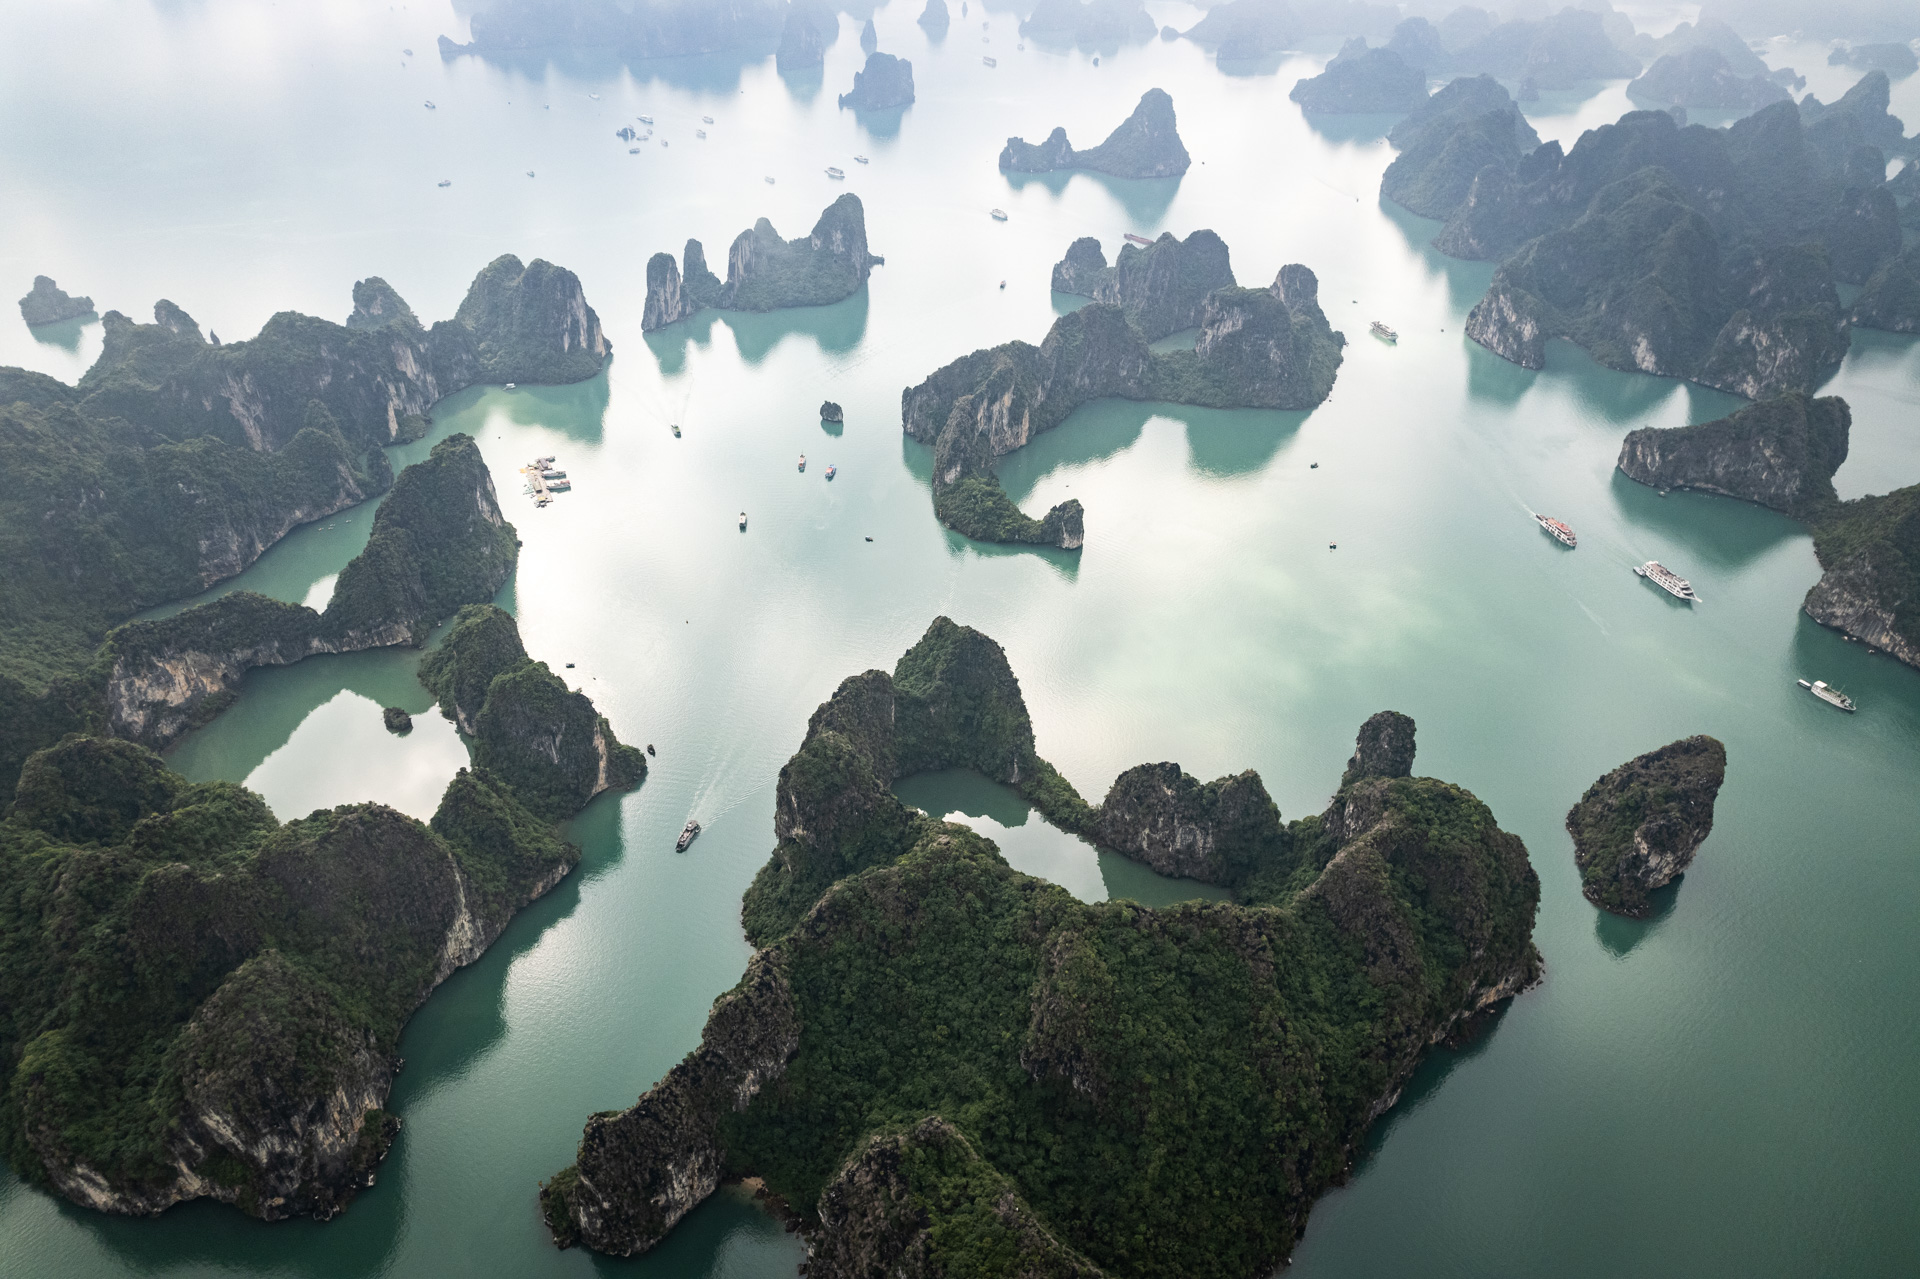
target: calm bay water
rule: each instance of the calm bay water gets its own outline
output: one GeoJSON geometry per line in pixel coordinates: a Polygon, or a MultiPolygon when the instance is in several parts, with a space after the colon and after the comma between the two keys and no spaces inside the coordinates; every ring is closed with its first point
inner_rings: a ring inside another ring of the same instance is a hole
{"type": "MultiPolygon", "coordinates": [[[[1353,1182],[1317,1207],[1293,1269],[1302,1276],[1908,1274],[1920,1269],[1920,1120],[1912,1103],[1920,963],[1920,676],[1812,626],[1796,609],[1818,572],[1806,533],[1783,517],[1725,500],[1642,490],[1611,470],[1624,431],[1718,417],[1737,401],[1671,382],[1608,371],[1561,345],[1540,374],[1507,365],[1458,336],[1492,269],[1428,250],[1435,226],[1377,202],[1387,119],[1308,127],[1284,95],[1314,58],[1225,76],[1185,42],[1073,53],[1015,49],[1014,14],[989,6],[930,46],[911,0],[877,10],[881,48],[913,59],[920,100],[903,114],[862,119],[833,105],[861,58],[849,20],[821,78],[782,81],[768,61],[691,60],[662,66],[438,61],[432,41],[465,21],[444,6],[80,3],[10,8],[0,81],[0,265],[21,292],[35,272],[141,318],[164,295],[231,340],[286,307],[344,318],[355,278],[383,274],[427,321],[451,314],[475,271],[503,251],[577,270],[618,351],[605,376],[574,388],[469,389],[439,406],[435,431],[475,434],[526,547],[507,596],[529,647],[591,694],[625,740],[660,750],[641,790],[595,803],[571,827],[585,862],[409,1025],[394,1103],[407,1125],[377,1184],[336,1222],[263,1225],[202,1203],[148,1222],[103,1218],[0,1177],[0,1274],[791,1276],[799,1246],[738,1193],[717,1196],[652,1256],[624,1264],[551,1249],[534,1213],[534,1182],[567,1163],[587,1113],[628,1104],[696,1043],[709,1003],[745,966],[738,897],[772,845],[772,783],[813,709],[846,674],[891,663],[943,611],[1006,645],[1047,755],[1092,799],[1126,766],[1171,757],[1202,778],[1255,766],[1289,818],[1324,805],[1365,715],[1393,706],[1420,723],[1420,771],[1471,787],[1528,845],[1544,886],[1537,936],[1550,975],[1468,1051],[1437,1056],[1378,1130],[1353,1182]],[[931,519],[927,452],[899,434],[899,390],[967,349],[1044,333],[1055,312],[1047,271],[1073,237],[1209,227],[1227,239],[1243,284],[1305,261],[1351,345],[1331,401],[1310,415],[1096,404],[1003,465],[1008,490],[1031,512],[1071,495],[1087,504],[1089,544],[1079,557],[967,545],[931,519]],[[1630,756],[1694,731],[1721,736],[1731,756],[1715,834],[1656,919],[1603,918],[1581,899],[1561,816],[1588,782],[1630,756]],[[644,260],[698,235],[713,258],[760,214],[795,236],[844,188],[862,195],[879,267],[866,294],[820,311],[701,318],[643,338],[644,260]],[[1008,134],[1095,142],[1154,84],[1172,92],[1195,167],[1178,183],[1001,177],[993,160],[1008,134]],[[577,487],[543,512],[519,496],[518,464],[556,453],[577,487]],[[1691,577],[1705,601],[1689,611],[1627,571],[1653,557],[1691,577]],[[1846,686],[1863,709],[1845,718],[1795,688],[1800,675],[1846,686]],[[1529,507],[1569,520],[1582,547],[1565,553],[1531,524],[1529,507]],[[644,112],[658,125],[638,156],[612,133],[644,112]],[[685,857],[671,843],[689,814],[707,829],[685,857]],[[816,422],[821,398],[846,405],[844,429],[816,422]],[[1401,329],[1397,348],[1365,335],[1374,316],[1401,329]]],[[[412,677],[417,653],[328,658],[252,676],[241,702],[171,756],[189,776],[246,779],[284,816],[371,797],[426,816],[464,751],[412,677]],[[417,713],[407,739],[379,729],[381,704],[417,713]]],[[[1049,828],[998,787],[950,775],[902,783],[907,800],[981,826],[1021,865],[1088,898],[1184,894],[1049,828]]],[[[1920,481],[1920,344],[1865,332],[1833,385],[1857,414],[1844,495],[1920,481]]],[[[366,537],[370,507],[303,529],[232,585],[317,604],[366,537]]],[[[97,323],[46,336],[0,320],[0,360],[75,378],[99,352],[97,323]]],[[[1535,127],[1566,143],[1627,107],[1620,85],[1540,103],[1535,127]]],[[[1781,47],[1829,101],[1847,82],[1814,48],[1781,47]]],[[[1897,85],[1895,111],[1920,124],[1920,77],[1897,85]]]]}

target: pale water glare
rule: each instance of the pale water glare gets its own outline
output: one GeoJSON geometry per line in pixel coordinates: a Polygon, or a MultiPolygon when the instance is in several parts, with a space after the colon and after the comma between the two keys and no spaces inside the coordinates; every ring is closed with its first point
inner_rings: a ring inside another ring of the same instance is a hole
{"type": "MultiPolygon", "coordinates": [[[[476,436],[525,549],[506,592],[530,651],[591,696],[626,741],[659,749],[640,791],[598,801],[570,825],[584,863],[414,1018],[392,1104],[407,1124],[376,1185],[335,1222],[264,1225],[202,1203],[145,1222],[100,1217],[0,1176],[0,1274],[35,1276],[794,1275],[801,1246],[739,1192],[717,1195],[652,1255],[625,1264],[552,1249],[535,1213],[535,1184],[569,1162],[587,1114],[629,1104],[697,1042],[709,1005],[744,969],[739,896],[772,847],[772,785],[815,708],[847,674],[892,663],[943,612],[1004,644],[1033,713],[1040,751],[1093,800],[1124,767],[1171,758],[1202,779],[1256,767],[1290,819],[1324,806],[1365,716],[1391,706],[1419,721],[1419,771],[1470,787],[1527,844],[1544,886],[1537,935],[1549,976],[1466,1052],[1437,1054],[1376,1132],[1352,1182],[1316,1207],[1292,1273],[1308,1276],[1900,1275],[1920,1272],[1920,1112],[1911,1104],[1920,994],[1920,675],[1839,640],[1797,611],[1819,571],[1801,526],[1734,501],[1638,488],[1612,469],[1627,429],[1709,420],[1738,406],[1730,396],[1603,368],[1561,344],[1540,373],[1504,363],[1460,336],[1493,267],[1444,259],[1426,244],[1438,227],[1378,201],[1390,118],[1307,124],[1285,94],[1330,48],[1227,75],[1185,40],[1079,52],[1017,47],[1012,11],[992,4],[988,46],[961,27],[935,42],[914,22],[924,0],[894,0],[874,11],[881,49],[912,59],[919,100],[906,111],[863,117],[834,105],[861,61],[856,22],[844,17],[823,76],[781,78],[769,57],[623,65],[589,59],[439,60],[434,38],[467,32],[447,5],[72,2],[10,6],[0,56],[0,275],[23,290],[36,272],[140,319],[164,296],[231,341],[285,308],[344,319],[355,279],[383,275],[428,322],[451,315],[476,271],[503,252],[576,270],[618,353],[603,377],[571,388],[470,388],[438,406],[434,437],[392,451],[398,468],[453,430],[476,436]],[[1306,262],[1349,348],[1331,400],[1304,415],[1101,402],[1003,463],[1007,490],[1029,511],[1081,498],[1089,540],[1077,556],[967,544],[931,519],[928,452],[900,435],[900,389],[974,347],[1042,336],[1058,311],[1048,272],[1074,237],[1218,230],[1244,284],[1306,262]],[[1715,834],[1653,920],[1602,917],[1581,898],[1562,816],[1591,780],[1634,754],[1697,731],[1723,738],[1731,758],[1715,834]],[[796,236],[843,190],[860,194],[880,266],[866,292],[833,307],[756,316],[711,314],[643,337],[645,259],[697,235],[713,259],[761,214],[796,236]],[[1195,166],[1178,182],[1001,176],[994,159],[1009,134],[1097,142],[1154,85],[1171,92],[1195,166]],[[557,454],[576,488],[544,511],[519,495],[518,465],[557,454]],[[1688,610],[1628,571],[1650,557],[1678,567],[1705,598],[1688,610]],[[1802,675],[1847,687],[1862,709],[1843,717],[1796,688],[1802,675]],[[1579,551],[1548,541],[1529,509],[1571,522],[1579,551]],[[668,148],[613,136],[645,113],[668,148]],[[706,831],[684,856],[672,838],[690,814],[706,831]],[[1401,331],[1397,347],[1366,336],[1373,317],[1401,331]],[[844,427],[817,421],[824,398],[846,406],[844,427]]],[[[188,776],[247,780],[284,816],[373,797],[424,814],[465,754],[415,678],[418,653],[395,650],[254,673],[238,703],[170,756],[188,776]],[[379,726],[388,704],[416,716],[404,739],[379,726]]],[[[1864,332],[1832,385],[1856,410],[1843,494],[1920,482],[1920,342],[1864,332]]],[[[1191,893],[1067,838],[977,779],[931,778],[901,789],[1002,839],[1010,859],[1090,899],[1191,893]]],[[[371,504],[298,531],[227,588],[315,602],[368,536],[371,504]]],[[[76,379],[100,350],[97,321],[47,341],[4,322],[0,360],[76,379]]],[[[1534,122],[1565,144],[1628,106],[1620,84],[1542,98],[1534,122]]],[[[1814,51],[1768,49],[1829,101],[1849,80],[1814,51]]],[[[1894,110],[1920,125],[1919,76],[1896,84],[1894,110]]]]}

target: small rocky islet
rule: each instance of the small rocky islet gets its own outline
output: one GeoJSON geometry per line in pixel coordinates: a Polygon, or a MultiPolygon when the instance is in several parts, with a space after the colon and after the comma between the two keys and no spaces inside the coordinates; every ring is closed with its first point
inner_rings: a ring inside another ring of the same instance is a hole
{"type": "Polygon", "coordinates": [[[1596,781],[1568,813],[1565,824],[1572,837],[1584,895],[1596,906],[1627,917],[1643,918],[1653,910],[1649,894],[1683,874],[1712,829],[1715,801],[1726,774],[1726,747],[1714,737],[1701,735],[1682,739],[1627,762],[1596,781]]]}
{"type": "Polygon", "coordinates": [[[700,240],[688,239],[678,266],[670,253],[655,253],[647,263],[647,291],[642,322],[643,331],[654,331],[709,308],[762,312],[790,307],[827,305],[844,299],[864,287],[872,268],[885,260],[869,251],[863,206],[858,196],[847,192],[826,208],[808,236],[784,241],[765,217],[737,236],[728,249],[726,281],[721,281],[708,267],[700,240]]]}
{"type": "Polygon", "coordinates": [[[1327,812],[1284,824],[1255,773],[1202,787],[1169,763],[1123,773],[1101,808],[1090,808],[1036,751],[1031,723],[1005,653],[989,637],[940,617],[894,669],[851,676],[817,712],[777,783],[775,852],[747,891],[742,917],[757,951],[739,985],[716,1001],[700,1045],[631,1108],[589,1118],[574,1163],[542,1186],[540,1203],[556,1241],[623,1257],[651,1250],[724,1181],[756,1176],[808,1232],[811,1274],[964,1273],[970,1258],[995,1257],[992,1273],[1079,1275],[1158,1273],[1266,1274],[1289,1255],[1314,1198],[1345,1174],[1364,1135],[1435,1040],[1536,982],[1541,964],[1530,938],[1540,888],[1521,845],[1465,790],[1411,774],[1413,723],[1401,715],[1374,717],[1327,812]],[[1007,866],[990,840],[902,805],[890,787],[916,771],[967,766],[1021,791],[1054,823],[1234,886],[1235,901],[1149,909],[1125,900],[1088,904],[1007,866]]]}
{"type": "Polygon", "coordinates": [[[1131,115],[1097,147],[1079,152],[1072,147],[1063,128],[1055,128],[1042,144],[1032,145],[1017,137],[1009,138],[998,159],[1002,172],[1033,174],[1076,169],[1104,173],[1121,178],[1161,178],[1182,176],[1191,166],[1191,159],[1179,136],[1172,97],[1156,87],[1145,92],[1131,115]]]}
{"type": "Polygon", "coordinates": [[[90,315],[94,310],[92,298],[71,296],[59,288],[53,279],[42,274],[34,278],[30,291],[18,301],[23,320],[30,328],[57,323],[90,315]]]}

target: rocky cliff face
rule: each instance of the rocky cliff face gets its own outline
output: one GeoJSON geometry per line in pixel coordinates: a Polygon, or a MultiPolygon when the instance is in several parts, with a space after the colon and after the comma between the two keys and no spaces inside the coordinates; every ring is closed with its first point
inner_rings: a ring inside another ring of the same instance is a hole
{"type": "Polygon", "coordinates": [[[609,1255],[630,1256],[650,1249],[717,1188],[729,1165],[719,1129],[724,1115],[745,1110],[764,1088],[780,1083],[801,1036],[793,996],[779,954],[764,951],[753,958],[740,984],[716,1001],[700,1046],[628,1110],[594,1116],[583,1133],[576,1163],[541,1188],[542,1209],[557,1242],[564,1247],[577,1243],[609,1255]]]}
{"type": "Polygon", "coordinates": [[[1252,874],[1291,860],[1291,848],[1281,824],[1280,814],[1256,772],[1250,771],[1202,784],[1172,763],[1142,764],[1119,775],[1099,809],[1091,835],[1100,843],[1162,874],[1230,887],[1244,883],[1252,874]]]}
{"type": "MultiPolygon", "coordinates": [[[[882,110],[903,107],[915,101],[911,62],[893,55],[869,50],[865,68],[855,73],[853,90],[838,97],[838,106],[857,110],[882,110]]],[[[870,18],[867,30],[872,29],[870,18]]]]}
{"type": "Polygon", "coordinates": [[[52,278],[42,275],[34,277],[32,289],[18,301],[23,318],[29,326],[38,326],[81,317],[93,313],[93,303],[90,297],[74,297],[59,289],[52,278]]]}
{"type": "MultiPolygon", "coordinates": [[[[475,372],[467,381],[558,383],[581,381],[596,375],[612,349],[575,273],[538,258],[525,266],[514,255],[503,255],[478,274],[452,321],[470,337],[470,348],[460,352],[459,363],[471,360],[475,372]]],[[[441,336],[449,330],[437,324],[432,334],[443,348],[467,344],[441,336]]],[[[444,366],[457,360],[450,350],[435,351],[436,362],[444,366]]]]}
{"type": "Polygon", "coordinates": [[[1072,293],[1120,306],[1130,323],[1150,342],[1201,324],[1208,298],[1215,290],[1236,287],[1227,245],[1210,229],[1192,232],[1184,242],[1167,232],[1146,249],[1125,243],[1113,267],[1108,269],[1099,241],[1087,237],[1074,241],[1065,258],[1052,269],[1053,291],[1072,293]]]}
{"type": "Polygon", "coordinates": [[[803,1],[788,8],[776,56],[776,69],[782,73],[823,68],[825,51],[838,34],[838,15],[823,6],[803,1]]]}
{"type": "MultiPolygon", "coordinates": [[[[1913,247],[1884,263],[1869,279],[1855,302],[1851,315],[1854,324],[1897,333],[1920,333],[1920,247],[1913,247]]],[[[1920,175],[1920,169],[1910,165],[1908,170],[1920,175]]]]}
{"type": "Polygon", "coordinates": [[[1505,358],[1530,368],[1544,368],[1546,341],[1555,337],[1568,338],[1611,367],[1686,378],[1753,398],[1810,389],[1839,367],[1848,345],[1848,326],[1820,249],[1812,247],[1744,251],[1725,264],[1713,229],[1661,170],[1649,168],[1599,191],[1587,212],[1568,229],[1535,238],[1497,270],[1486,295],[1469,315],[1466,335],[1505,358]]]}
{"type": "MultiPolygon", "coordinates": [[[[1079,504],[1061,504],[1043,523],[1021,515],[999,488],[992,462],[1062,421],[1081,404],[1106,396],[1222,407],[1308,408],[1326,399],[1340,363],[1344,336],[1332,330],[1317,302],[1317,278],[1304,266],[1289,265],[1267,290],[1225,288],[1209,293],[1200,317],[1202,330],[1194,351],[1154,354],[1119,305],[1098,302],[1058,318],[1039,348],[1019,341],[975,352],[943,368],[901,396],[905,433],[934,447],[936,512],[950,528],[983,540],[1040,542],[1045,527],[1065,534],[1055,545],[1079,546],[1082,538],[1079,504]]],[[[1141,290],[1140,305],[1147,314],[1170,315],[1177,310],[1141,290]]],[[[1151,266],[1138,277],[1143,284],[1156,278],[1151,266]]]]}
{"type": "Polygon", "coordinates": [[[1814,620],[1847,634],[1910,665],[1920,666],[1920,555],[1920,485],[1844,502],[1818,515],[1813,522],[1814,547],[1824,575],[1806,597],[1803,608],[1814,620]]]}
{"type": "Polygon", "coordinates": [[[1425,69],[1410,66],[1392,49],[1369,49],[1363,36],[1349,40],[1320,76],[1299,80],[1288,95],[1309,115],[1340,114],[1380,114],[1410,112],[1422,106],[1428,100],[1425,69]]]}
{"type": "Polygon", "coordinates": [[[1516,173],[1523,158],[1539,146],[1539,139],[1505,89],[1488,75],[1453,80],[1395,126],[1388,139],[1401,152],[1382,176],[1381,195],[1424,217],[1445,219],[1469,197],[1475,177],[1490,167],[1500,174],[1516,173]]]}
{"type": "Polygon", "coordinates": [[[1726,748],[1715,738],[1695,735],[1629,761],[1598,780],[1569,812],[1565,823],[1574,841],[1576,863],[1581,870],[1584,895],[1597,906],[1630,917],[1644,917],[1652,907],[1647,895],[1683,873],[1712,828],[1714,802],[1725,776],[1726,748]]]}
{"type": "Polygon", "coordinates": [[[723,283],[708,270],[700,241],[689,239],[684,250],[684,270],[676,270],[670,254],[656,254],[648,263],[648,291],[643,312],[643,330],[652,331],[709,307],[754,311],[831,304],[852,295],[865,285],[872,267],[885,259],[870,252],[864,225],[864,209],[858,197],[848,192],[826,208],[809,236],[785,242],[764,217],[737,237],[729,248],[727,280],[723,283]]]}
{"type": "Polygon", "coordinates": [[[131,623],[114,631],[105,647],[105,727],[114,734],[158,749],[230,704],[244,673],[255,666],[288,664],[311,655],[421,642],[431,627],[466,603],[492,599],[517,562],[517,542],[499,510],[486,468],[470,436],[454,435],[436,445],[428,459],[405,470],[376,517],[367,547],[341,573],[326,614],[241,591],[162,620],[131,623]]]}
{"type": "Polygon", "coordinates": [[[1366,778],[1410,778],[1416,751],[1416,726],[1411,717],[1392,711],[1382,711],[1370,717],[1362,726],[1357,738],[1355,752],[1348,762],[1341,781],[1342,789],[1366,778]]]}
{"type": "Polygon", "coordinates": [[[345,807],[279,826],[258,797],[228,783],[185,784],[150,752],[126,742],[74,737],[27,760],[16,809],[0,827],[0,854],[8,880],[51,887],[78,874],[97,886],[82,903],[49,890],[27,914],[10,916],[0,994],[12,1014],[0,1029],[0,1143],[17,1172],[97,1211],[150,1215],[189,1198],[212,1197],[267,1220],[336,1214],[371,1180],[400,1123],[386,1110],[401,1026],[442,979],[483,952],[518,908],[560,880],[579,856],[496,785],[463,771],[450,786],[431,828],[375,804],[345,807]]]}
{"type": "Polygon", "coordinates": [[[1803,518],[1824,510],[1837,500],[1830,480],[1846,457],[1851,414],[1845,401],[1837,397],[1814,399],[1793,391],[1712,422],[1681,428],[1641,428],[1625,437],[1617,466],[1633,480],[1661,489],[1690,488],[1747,500],[1803,518]]]}
{"type": "Polygon", "coordinates": [[[1036,173],[1067,169],[1084,169],[1132,178],[1181,176],[1192,162],[1178,135],[1172,98],[1157,87],[1145,93],[1132,114],[1099,146],[1087,151],[1074,151],[1063,129],[1055,129],[1041,146],[1033,146],[1018,138],[1009,138],[999,158],[999,168],[1008,172],[1036,173]]]}
{"type": "Polygon", "coordinates": [[[1680,53],[1661,56],[1642,76],[1628,84],[1627,93],[1632,100],[1660,107],[1675,106],[1751,112],[1791,98],[1787,90],[1764,75],[1738,75],[1728,66],[1726,58],[1712,46],[1699,45],[1680,53]]]}
{"type": "Polygon", "coordinates": [[[439,647],[421,662],[420,679],[441,704],[443,712],[471,738],[475,766],[511,786],[523,804],[537,816],[559,821],[579,811],[592,797],[608,789],[628,789],[644,780],[647,768],[643,752],[621,744],[585,694],[572,690],[543,663],[528,658],[511,615],[490,604],[463,607],[439,647]]]}
{"type": "MultiPolygon", "coordinates": [[[[757,1176],[799,1214],[820,1273],[1090,1275],[1137,1271],[1142,1256],[1166,1257],[1181,1274],[1266,1275],[1288,1255],[1314,1198],[1343,1172],[1371,1122],[1391,1104],[1428,1046],[1470,1015],[1513,995],[1539,975],[1530,933],[1539,890],[1523,849],[1472,796],[1435,780],[1366,775],[1346,787],[1370,816],[1334,846],[1314,820],[1293,830],[1316,854],[1298,873],[1250,882],[1248,906],[1201,902],[1158,912],[1127,901],[1082,905],[1054,886],[1016,873],[973,831],[902,814],[888,789],[892,769],[961,758],[1004,770],[1024,731],[992,641],[939,621],[891,679],[878,671],[851,678],[815,716],[802,749],[782,772],[777,822],[784,842],[830,830],[843,867],[825,882],[783,879],[784,920],[770,933],[763,907],[786,863],[779,851],[749,893],[744,914],[760,950],[740,987],[717,1004],[700,1048],[628,1111],[588,1120],[576,1162],[544,1187],[541,1201],[556,1240],[625,1255],[650,1248],[723,1178],[757,1176]],[[1208,1212],[1167,1191],[1169,1185],[1210,1187],[1208,1212]],[[919,728],[908,695],[938,720],[919,728]]],[[[1151,809],[1180,808],[1188,780],[1169,767],[1136,771],[1116,786],[1151,809]]],[[[1402,753],[1393,724],[1363,740],[1361,753],[1391,768],[1402,753]]],[[[1224,784],[1257,801],[1258,781],[1235,777],[1224,784]]]]}
{"type": "Polygon", "coordinates": [[[950,26],[950,16],[948,7],[944,0],[927,0],[926,5],[916,22],[931,33],[942,33],[950,26]]]}

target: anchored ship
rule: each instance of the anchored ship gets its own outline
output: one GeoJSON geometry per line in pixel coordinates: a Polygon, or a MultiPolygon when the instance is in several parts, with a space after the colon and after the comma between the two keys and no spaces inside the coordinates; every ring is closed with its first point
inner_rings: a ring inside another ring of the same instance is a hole
{"type": "Polygon", "coordinates": [[[1656,561],[1650,561],[1633,569],[1636,574],[1651,581],[1677,598],[1690,602],[1697,602],[1699,598],[1687,580],[1680,577],[1656,561]]]}
{"type": "Polygon", "coordinates": [[[684,852],[701,830],[700,824],[695,820],[690,819],[683,828],[676,842],[676,852],[684,852]]]}
{"type": "Polygon", "coordinates": [[[711,125],[715,122],[713,117],[703,115],[701,119],[703,123],[711,125]]]}
{"type": "Polygon", "coordinates": [[[983,56],[982,61],[984,65],[990,68],[998,66],[995,59],[989,56],[983,56]]]}
{"type": "Polygon", "coordinates": [[[1375,320],[1370,323],[1370,330],[1374,335],[1387,341],[1397,343],[1397,332],[1382,322],[1375,320]]]}
{"type": "Polygon", "coordinates": [[[1822,681],[1808,681],[1800,678],[1797,683],[1821,700],[1846,712],[1851,713],[1855,711],[1855,704],[1847,695],[1822,681]]]}
{"type": "Polygon", "coordinates": [[[869,163],[869,158],[862,155],[855,155],[854,160],[858,163],[864,165],[869,163]]]}
{"type": "Polygon", "coordinates": [[[1577,548],[1577,538],[1573,530],[1562,521],[1535,513],[1533,517],[1544,530],[1558,541],[1570,548],[1577,548]]]}
{"type": "Polygon", "coordinates": [[[995,208],[990,210],[990,215],[994,220],[1003,221],[1008,221],[1008,215],[1002,210],[995,208]]]}
{"type": "Polygon", "coordinates": [[[837,167],[827,167],[825,173],[829,178],[838,180],[845,178],[845,172],[837,167]]]}

